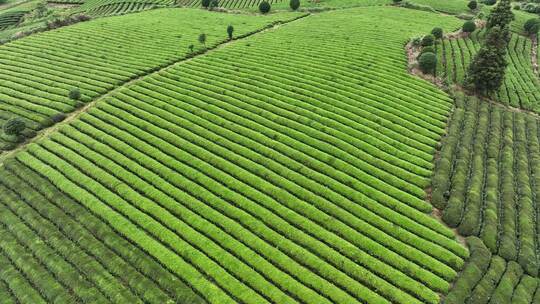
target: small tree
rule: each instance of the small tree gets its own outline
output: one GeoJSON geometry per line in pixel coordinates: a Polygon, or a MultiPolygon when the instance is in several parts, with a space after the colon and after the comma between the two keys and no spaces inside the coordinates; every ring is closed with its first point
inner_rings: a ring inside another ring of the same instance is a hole
{"type": "Polygon", "coordinates": [[[289,2],[290,8],[294,11],[296,11],[300,6],[300,0],[290,0],[290,4],[289,2]]]}
{"type": "Polygon", "coordinates": [[[476,29],[476,25],[474,21],[469,21],[471,20],[467,21],[463,24],[462,29],[463,32],[468,34],[474,32],[476,29]]]}
{"type": "Polygon", "coordinates": [[[74,89],[70,90],[69,94],[69,98],[73,100],[79,100],[81,98],[81,94],[78,88],[72,88],[74,89]]]}
{"type": "Polygon", "coordinates": [[[204,44],[202,45],[206,46],[206,38],[207,38],[205,33],[201,33],[198,38],[199,43],[204,44]]]}
{"type": "Polygon", "coordinates": [[[421,45],[422,47],[431,46],[434,44],[435,39],[434,35],[430,35],[432,34],[428,35],[427,35],[422,38],[421,45]]]}
{"type": "Polygon", "coordinates": [[[477,9],[478,6],[477,1],[473,0],[469,2],[468,5],[467,5],[470,10],[474,10],[477,9]]]}
{"type": "Polygon", "coordinates": [[[439,27],[436,27],[432,29],[431,34],[437,39],[441,39],[443,36],[443,29],[439,27]]]}
{"type": "Polygon", "coordinates": [[[190,53],[193,53],[194,51],[194,45],[192,44],[191,43],[188,47],[188,48],[190,51],[190,53]]]}
{"type": "Polygon", "coordinates": [[[232,41],[233,36],[234,28],[232,25],[229,25],[227,28],[227,33],[230,41],[231,39],[232,41]]]}
{"type": "Polygon", "coordinates": [[[19,136],[26,126],[24,120],[18,117],[13,117],[8,120],[3,126],[3,132],[7,135],[19,136]]]}
{"type": "Polygon", "coordinates": [[[394,3],[397,4],[401,2],[403,0],[393,0],[394,3]]]}
{"type": "Polygon", "coordinates": [[[511,9],[511,5],[509,0],[500,0],[498,4],[493,8],[487,18],[486,26],[488,29],[492,28],[496,26],[503,28],[509,25],[511,21],[513,21],[515,17],[511,9]]]}
{"type": "Polygon", "coordinates": [[[435,74],[435,70],[437,63],[437,58],[435,54],[430,52],[424,52],[419,58],[419,66],[423,73],[431,73],[435,74]]]}
{"type": "Polygon", "coordinates": [[[531,36],[534,35],[536,35],[540,29],[540,19],[536,18],[532,18],[528,20],[527,20],[524,25],[524,29],[527,34],[531,36]]]}
{"type": "Polygon", "coordinates": [[[420,55],[424,53],[434,53],[436,52],[434,47],[432,46],[425,46],[427,47],[423,47],[420,52],[420,55]]]}
{"type": "Polygon", "coordinates": [[[271,7],[269,3],[266,1],[262,1],[259,5],[259,10],[262,14],[266,14],[270,11],[271,7]]]}
{"type": "Polygon", "coordinates": [[[502,29],[498,27],[494,27],[488,31],[486,38],[482,46],[471,62],[469,66],[465,82],[466,87],[482,94],[487,94],[498,91],[504,79],[507,63],[506,59],[508,42],[510,37],[510,33],[507,27],[502,29]]]}
{"type": "Polygon", "coordinates": [[[211,0],[202,0],[201,5],[202,3],[202,7],[207,8],[211,5],[210,4],[211,0]]]}

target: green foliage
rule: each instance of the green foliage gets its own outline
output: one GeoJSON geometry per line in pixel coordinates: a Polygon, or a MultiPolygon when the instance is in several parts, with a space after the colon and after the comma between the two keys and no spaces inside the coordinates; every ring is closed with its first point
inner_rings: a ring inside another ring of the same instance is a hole
{"type": "Polygon", "coordinates": [[[205,33],[200,33],[202,34],[199,34],[198,38],[198,42],[201,44],[206,45],[206,43],[207,37],[205,33]]]}
{"type": "Polygon", "coordinates": [[[295,11],[300,7],[300,0],[290,0],[289,5],[292,10],[295,11]]]}
{"type": "Polygon", "coordinates": [[[231,40],[233,37],[234,27],[232,25],[228,25],[227,30],[227,32],[229,40],[231,40]]]}
{"type": "Polygon", "coordinates": [[[475,10],[477,7],[478,6],[477,1],[473,0],[471,1],[469,1],[468,5],[467,5],[470,10],[475,10]]]}
{"type": "Polygon", "coordinates": [[[71,89],[68,95],[68,97],[72,100],[76,100],[74,101],[80,100],[81,96],[80,90],[78,88],[74,88],[72,89],[71,89]]]}
{"type": "Polygon", "coordinates": [[[511,21],[515,20],[515,17],[512,11],[511,4],[509,0],[500,0],[497,5],[493,8],[487,18],[486,26],[489,30],[494,27],[504,28],[510,25],[511,21]]]}
{"type": "Polygon", "coordinates": [[[393,0],[394,3],[398,3],[402,2],[402,0],[393,0]]]}
{"type": "Polygon", "coordinates": [[[476,23],[474,21],[470,20],[465,22],[464,23],[462,26],[462,31],[466,33],[471,33],[475,31],[476,29],[476,23]]]}
{"type": "Polygon", "coordinates": [[[434,35],[432,35],[431,34],[423,37],[421,42],[421,46],[425,47],[426,46],[432,46],[434,43],[435,39],[434,35]]]}
{"type": "Polygon", "coordinates": [[[26,127],[26,123],[25,122],[22,118],[18,117],[15,117],[8,119],[2,126],[4,134],[8,135],[19,136],[26,127]]]}
{"type": "Polygon", "coordinates": [[[209,8],[210,4],[212,0],[201,0],[201,3],[202,7],[207,8],[209,8]]]}
{"type": "Polygon", "coordinates": [[[208,8],[210,10],[214,10],[215,8],[219,7],[219,0],[211,0],[209,5],[208,8]]]}
{"type": "Polygon", "coordinates": [[[524,31],[529,35],[533,35],[537,34],[540,29],[540,19],[538,18],[531,18],[526,21],[524,25],[524,31]]]}
{"type": "Polygon", "coordinates": [[[431,34],[432,35],[433,35],[435,39],[441,39],[443,36],[443,29],[439,27],[436,27],[432,29],[431,34]]]}
{"type": "Polygon", "coordinates": [[[270,12],[271,7],[270,3],[266,1],[262,1],[259,5],[259,11],[263,14],[268,14],[266,13],[270,12]]]}
{"type": "Polygon", "coordinates": [[[426,46],[421,49],[420,54],[422,54],[427,52],[431,53],[435,53],[436,51],[434,47],[432,46],[426,46]]]}
{"type": "Polygon", "coordinates": [[[490,6],[494,5],[497,1],[498,0],[484,0],[481,2],[489,6],[490,6]]]}
{"type": "Polygon", "coordinates": [[[423,52],[425,53],[421,54],[418,60],[420,69],[425,73],[435,73],[435,69],[437,65],[437,58],[435,54],[430,52],[423,52]]]}

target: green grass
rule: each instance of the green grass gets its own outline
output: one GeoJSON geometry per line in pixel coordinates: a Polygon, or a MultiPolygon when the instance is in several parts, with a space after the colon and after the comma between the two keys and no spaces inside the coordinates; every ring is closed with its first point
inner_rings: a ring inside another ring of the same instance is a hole
{"type": "MultiPolygon", "coordinates": [[[[78,118],[14,156],[21,170],[37,172],[63,193],[155,259],[211,303],[438,303],[463,265],[469,252],[454,240],[454,233],[429,215],[432,206],[425,200],[425,189],[430,183],[434,150],[444,131],[452,100],[431,84],[408,75],[402,47],[410,37],[429,32],[435,25],[453,31],[461,23],[457,19],[419,11],[386,7],[324,12],[242,40],[144,78],[102,100],[78,118]],[[383,17],[392,22],[380,22],[383,17]]],[[[94,38],[100,28],[94,24],[75,27],[82,44],[85,40],[84,31],[91,31],[94,38]]],[[[160,26],[178,21],[160,17],[160,26]]],[[[133,30],[125,18],[121,24],[133,30]]],[[[119,19],[101,19],[108,23],[119,19]]],[[[35,267],[30,263],[22,271],[35,267]]]]}
{"type": "MultiPolygon", "coordinates": [[[[0,88],[0,97],[3,102],[0,106],[0,123],[15,115],[27,119],[29,131],[37,131],[54,123],[62,113],[68,113],[87,102],[134,78],[182,59],[189,53],[188,46],[193,43],[195,52],[205,47],[196,41],[200,33],[207,33],[206,46],[210,47],[227,40],[226,27],[230,24],[235,25],[235,36],[250,33],[279,20],[286,20],[300,15],[291,13],[274,14],[263,17],[214,13],[201,10],[179,9],[162,9],[114,18],[104,18],[34,35],[0,46],[0,66],[3,71],[0,76],[4,84],[0,88]],[[82,95],[80,102],[68,99],[68,92],[74,88],[80,88],[82,95]]],[[[3,142],[4,147],[10,144],[3,142]]]]}

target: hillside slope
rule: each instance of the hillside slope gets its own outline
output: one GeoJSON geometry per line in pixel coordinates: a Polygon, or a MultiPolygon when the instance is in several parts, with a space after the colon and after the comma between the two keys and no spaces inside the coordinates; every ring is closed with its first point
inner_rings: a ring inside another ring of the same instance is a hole
{"type": "MultiPolygon", "coordinates": [[[[8,258],[17,250],[25,252],[33,264],[10,263],[14,278],[44,301],[56,299],[48,288],[80,298],[87,296],[49,264],[40,248],[28,245],[35,236],[8,229],[24,219],[28,227],[47,215],[28,209],[25,202],[34,197],[45,206],[60,201],[65,208],[77,208],[93,215],[83,223],[112,229],[210,303],[439,303],[440,295],[446,293],[469,253],[454,238],[454,233],[429,215],[432,206],[425,200],[425,189],[430,183],[434,150],[444,130],[453,101],[432,85],[407,74],[403,46],[408,39],[440,26],[451,31],[459,26],[459,20],[425,12],[385,7],[328,12],[311,16],[237,42],[150,75],[114,92],[47,136],[19,151],[5,162],[1,189],[10,195],[0,196],[3,205],[11,206],[0,219],[12,247],[4,249],[8,258]],[[47,281],[31,275],[37,268],[47,281]],[[26,221],[25,212],[34,216],[26,221]],[[392,22],[380,23],[382,17],[392,22]]],[[[157,303],[135,289],[117,297],[157,303]]],[[[96,32],[95,22],[71,30],[96,32]]],[[[79,269],[89,281],[104,288],[87,270],[79,269]]],[[[57,247],[71,238],[58,234],[57,247]]],[[[61,218],[49,218],[53,225],[61,225],[61,218]]],[[[87,102],[90,90],[81,85],[87,102]]],[[[59,264],[68,255],[57,253],[59,264]]],[[[14,281],[4,279],[4,283],[12,287],[14,281]]],[[[24,300],[13,291],[12,298],[24,300]]],[[[187,292],[184,297],[198,297],[187,292]]]]}

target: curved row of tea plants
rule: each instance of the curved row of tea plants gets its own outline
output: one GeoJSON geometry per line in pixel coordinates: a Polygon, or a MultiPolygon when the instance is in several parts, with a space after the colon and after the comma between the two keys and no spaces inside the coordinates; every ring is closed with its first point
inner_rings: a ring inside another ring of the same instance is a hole
{"type": "Polygon", "coordinates": [[[429,215],[432,206],[423,199],[431,176],[433,153],[445,126],[452,99],[431,84],[407,75],[402,46],[408,37],[430,30],[436,24],[449,30],[459,25],[460,21],[423,12],[388,7],[345,10],[319,14],[249,38],[143,78],[103,99],[70,123],[14,156],[28,169],[39,173],[64,193],[149,254],[212,303],[438,303],[461,268],[469,252],[454,240],[454,233],[429,215]],[[371,29],[383,16],[392,22],[376,33],[371,29]]]}
{"type": "Polygon", "coordinates": [[[148,255],[138,246],[123,238],[109,225],[103,222],[83,205],[65,195],[41,175],[16,161],[7,161],[1,170],[0,189],[0,233],[2,240],[0,247],[0,291],[2,303],[158,303],[166,303],[179,301],[183,303],[204,303],[203,299],[197,295],[174,274],[148,255]]]}
{"type": "Polygon", "coordinates": [[[442,304],[475,304],[504,303],[513,304],[540,303],[540,279],[536,277],[526,274],[520,265],[513,261],[508,261],[496,255],[492,255],[490,251],[485,246],[481,240],[474,237],[467,238],[470,248],[471,256],[459,278],[455,283],[452,290],[444,300],[442,304]]]}
{"type": "Polygon", "coordinates": [[[462,100],[453,115],[450,126],[448,136],[443,143],[443,147],[434,177],[432,201],[435,206],[444,210],[443,218],[451,227],[457,227],[460,234],[479,236],[493,253],[512,261],[517,261],[529,275],[538,275],[538,253],[539,246],[538,231],[540,223],[538,219],[540,190],[540,152],[538,119],[533,115],[507,110],[500,106],[470,98],[464,104],[462,100]]]}
{"type": "MultiPolygon", "coordinates": [[[[540,111],[540,81],[533,71],[531,58],[532,54],[532,43],[530,39],[513,33],[508,49],[508,66],[505,79],[498,93],[493,98],[504,104],[529,110],[540,111]]],[[[443,42],[438,44],[437,51],[439,60],[439,64],[437,74],[449,83],[463,83],[470,62],[480,47],[480,40],[486,31],[478,31],[473,33],[468,37],[457,39],[444,39],[443,42]]]]}
{"type": "MultiPolygon", "coordinates": [[[[190,52],[189,46],[194,44],[194,51],[214,46],[228,39],[226,29],[229,24],[235,25],[235,37],[257,31],[278,21],[292,19],[300,15],[292,13],[282,13],[265,16],[253,16],[234,14],[219,14],[201,10],[181,9],[159,9],[138,14],[109,18],[103,18],[66,27],[53,31],[36,34],[0,46],[0,124],[9,117],[18,116],[26,120],[28,128],[35,131],[50,126],[63,118],[63,114],[68,113],[101,95],[130,80],[173,63],[186,57],[190,52]],[[68,97],[70,91],[76,88],[80,90],[81,96],[80,100],[73,100],[68,97]],[[207,35],[205,45],[199,43],[197,39],[202,32],[207,35]]],[[[0,136],[0,150],[5,149],[12,145],[0,136]]]]}

